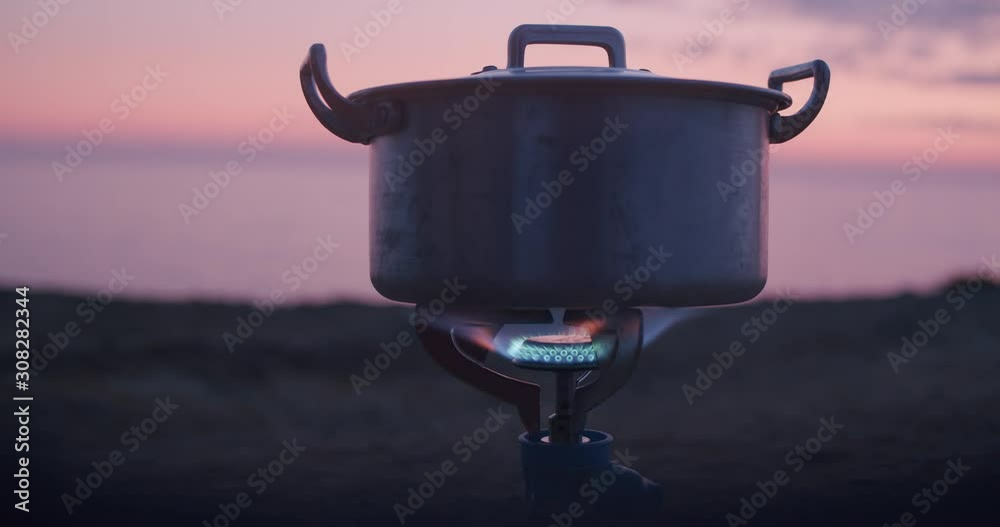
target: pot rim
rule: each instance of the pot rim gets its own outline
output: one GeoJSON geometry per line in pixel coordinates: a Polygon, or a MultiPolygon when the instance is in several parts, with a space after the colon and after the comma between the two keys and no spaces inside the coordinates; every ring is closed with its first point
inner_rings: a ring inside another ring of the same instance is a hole
{"type": "Polygon", "coordinates": [[[772,114],[792,106],[792,98],[784,92],[766,88],[727,82],[663,77],[644,71],[613,68],[587,68],[537,67],[487,71],[467,77],[397,83],[362,89],[351,94],[347,99],[360,103],[374,103],[387,101],[402,102],[445,97],[462,98],[475,95],[479,86],[485,85],[503,96],[543,94],[578,95],[601,97],[628,95],[705,99],[746,104],[760,107],[772,114]],[[590,69],[600,71],[590,74],[584,71],[590,69]]]}

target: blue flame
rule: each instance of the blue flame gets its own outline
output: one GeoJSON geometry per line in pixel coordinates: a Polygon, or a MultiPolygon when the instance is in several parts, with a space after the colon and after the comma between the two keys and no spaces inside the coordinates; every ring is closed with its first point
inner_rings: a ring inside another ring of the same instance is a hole
{"type": "Polygon", "coordinates": [[[592,340],[587,332],[579,328],[554,334],[550,332],[535,334],[523,334],[512,338],[504,349],[504,354],[520,365],[556,369],[561,368],[584,369],[595,368],[610,352],[612,346],[608,339],[600,339],[592,340]]]}

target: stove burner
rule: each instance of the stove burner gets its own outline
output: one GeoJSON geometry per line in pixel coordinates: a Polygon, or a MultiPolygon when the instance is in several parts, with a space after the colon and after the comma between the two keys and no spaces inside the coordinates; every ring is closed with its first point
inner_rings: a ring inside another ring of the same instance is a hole
{"type": "Polygon", "coordinates": [[[600,360],[610,351],[600,340],[595,341],[587,334],[554,334],[519,338],[514,340],[508,353],[515,365],[527,368],[553,370],[584,370],[596,368],[600,360]]]}
{"type": "Polygon", "coordinates": [[[419,335],[423,348],[441,366],[456,378],[494,397],[515,406],[529,435],[538,441],[547,436],[552,443],[579,444],[584,431],[587,413],[613,395],[627,380],[634,368],[642,345],[642,314],[637,308],[623,309],[596,324],[582,308],[565,309],[502,310],[457,310],[442,317],[419,335]],[[548,420],[548,430],[542,430],[540,410],[541,385],[501,373],[487,365],[495,351],[519,368],[549,371],[556,375],[555,412],[548,420]]]}

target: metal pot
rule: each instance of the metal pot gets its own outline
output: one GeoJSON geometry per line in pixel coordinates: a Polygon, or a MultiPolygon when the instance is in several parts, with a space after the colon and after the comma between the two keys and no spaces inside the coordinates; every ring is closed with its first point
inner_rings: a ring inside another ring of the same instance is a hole
{"type": "Polygon", "coordinates": [[[791,140],[813,121],[827,96],[829,67],[820,60],[771,72],[767,88],[662,77],[645,70],[627,70],[623,35],[611,27],[522,25],[509,35],[507,69],[488,66],[468,77],[380,86],[342,97],[328,79],[323,45],[315,44],[300,71],[301,85],[311,110],[325,127],[344,140],[371,145],[370,263],[372,284],[385,298],[423,304],[441,296],[447,280],[458,304],[496,308],[560,306],[611,310],[636,305],[677,306],[733,303],[751,299],[764,287],[767,271],[766,233],[768,144],[791,140]],[[524,67],[525,47],[541,43],[598,46],[608,51],[610,67],[524,67]],[[783,82],[813,78],[813,92],[803,108],[789,117],[777,114],[792,102],[781,90],[783,82]]]}

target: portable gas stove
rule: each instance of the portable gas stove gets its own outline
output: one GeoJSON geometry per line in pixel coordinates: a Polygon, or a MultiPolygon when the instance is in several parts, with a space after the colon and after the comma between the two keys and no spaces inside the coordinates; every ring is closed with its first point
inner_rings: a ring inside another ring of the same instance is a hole
{"type": "Polygon", "coordinates": [[[453,314],[420,334],[423,347],[440,366],[465,383],[515,407],[526,430],[520,437],[527,495],[536,514],[545,518],[579,500],[581,483],[613,473],[613,482],[595,508],[601,514],[617,517],[648,513],[659,507],[660,487],[626,466],[611,462],[613,437],[609,434],[585,428],[587,413],[609,398],[624,385],[636,365],[642,345],[643,319],[639,309],[623,309],[596,322],[585,310],[517,310],[453,314]],[[508,358],[514,366],[530,370],[549,371],[556,376],[555,411],[548,419],[548,429],[541,426],[541,387],[537,384],[505,375],[486,366],[486,359],[493,350],[508,358]],[[552,311],[563,316],[557,321],[552,311]]]}

